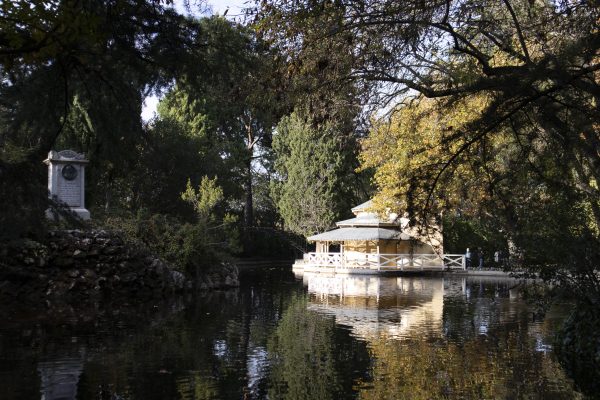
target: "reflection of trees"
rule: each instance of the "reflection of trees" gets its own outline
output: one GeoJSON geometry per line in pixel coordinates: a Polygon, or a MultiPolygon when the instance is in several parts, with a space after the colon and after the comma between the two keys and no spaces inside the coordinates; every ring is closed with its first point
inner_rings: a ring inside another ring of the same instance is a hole
{"type": "Polygon", "coordinates": [[[454,296],[446,296],[444,300],[443,322],[444,334],[447,338],[453,341],[461,341],[474,335],[486,333],[490,326],[506,323],[513,319],[518,312],[527,312],[527,307],[522,301],[505,301],[510,296],[509,289],[515,286],[515,282],[509,280],[485,279],[485,282],[479,279],[468,279],[465,283],[465,293],[454,296]]]}
{"type": "Polygon", "coordinates": [[[515,323],[495,325],[486,335],[467,334],[461,342],[442,340],[413,339],[404,341],[394,341],[382,336],[371,342],[370,350],[374,359],[372,376],[380,377],[360,390],[360,399],[444,399],[449,398],[472,399],[522,399],[568,399],[577,398],[558,363],[546,353],[536,348],[536,339],[532,338],[526,312],[515,323]]]}
{"type": "Polygon", "coordinates": [[[280,276],[274,274],[262,277],[250,287],[206,294],[183,310],[159,303],[159,309],[149,305],[141,310],[134,310],[128,314],[106,316],[102,322],[98,319],[66,327],[49,325],[25,337],[18,329],[0,332],[0,352],[7,358],[16,360],[10,367],[9,379],[0,376],[0,399],[35,398],[40,392],[40,377],[35,368],[39,360],[54,360],[69,355],[83,346],[87,349],[82,373],[77,388],[79,399],[111,398],[112,395],[135,399],[195,399],[262,398],[266,397],[267,371],[265,366],[267,341],[289,301],[290,292],[303,290],[292,279],[292,275],[280,276]],[[8,354],[4,349],[10,344],[16,349],[8,354]],[[78,337],[77,343],[72,343],[72,337],[78,337]]]}
{"type": "Polygon", "coordinates": [[[371,349],[376,360],[373,367],[373,375],[382,378],[376,380],[360,393],[360,398],[369,399],[389,399],[393,398],[414,399],[439,399],[450,398],[473,399],[507,398],[572,399],[575,395],[567,389],[569,385],[557,363],[546,356],[539,354],[531,354],[532,349],[528,347],[515,335],[509,335],[495,351],[491,352],[484,340],[474,339],[468,341],[462,346],[446,342],[433,343],[417,340],[391,342],[383,339],[373,342],[371,349]],[[525,365],[522,350],[531,356],[525,365]]]}
{"type": "MultiPolygon", "coordinates": [[[[393,290],[384,290],[392,280],[382,280],[377,285],[371,277],[364,286],[359,279],[329,283],[326,279],[314,278],[309,283],[310,299],[309,312],[313,310],[335,316],[336,323],[350,326],[355,334],[367,339],[372,361],[369,376],[374,377],[358,384],[359,396],[366,399],[427,399],[458,398],[462,399],[531,398],[571,399],[576,396],[558,363],[549,356],[546,335],[555,330],[546,324],[532,323],[530,310],[524,301],[513,301],[514,295],[510,290],[515,285],[515,281],[503,279],[469,279],[463,280],[441,279],[421,280],[406,278],[393,282],[393,290]]],[[[293,398],[320,398],[321,392],[309,392],[305,391],[293,398]]],[[[303,328],[290,318],[291,331],[301,332],[303,328]]],[[[302,369],[312,369],[313,374],[317,369],[309,364],[302,369]]],[[[320,379],[312,376],[310,371],[307,380],[320,379]]],[[[291,368],[289,374],[299,373],[291,368]]],[[[315,351],[306,345],[307,351],[315,351]]]]}
{"type": "Polygon", "coordinates": [[[244,383],[239,381],[239,375],[243,376],[245,353],[245,331],[241,328],[246,319],[245,292],[241,291],[215,292],[192,304],[182,312],[156,325],[140,326],[129,332],[127,338],[121,337],[90,356],[84,370],[85,380],[78,390],[81,397],[86,399],[100,387],[104,387],[108,394],[122,395],[126,398],[163,399],[198,399],[241,398],[244,383]]]}
{"type": "Polygon", "coordinates": [[[335,318],[308,311],[305,297],[295,297],[286,310],[276,330],[269,341],[268,348],[270,354],[271,368],[269,398],[276,399],[338,399],[352,396],[353,383],[363,375],[369,363],[369,357],[364,344],[352,338],[347,331],[336,326],[335,318]]]}

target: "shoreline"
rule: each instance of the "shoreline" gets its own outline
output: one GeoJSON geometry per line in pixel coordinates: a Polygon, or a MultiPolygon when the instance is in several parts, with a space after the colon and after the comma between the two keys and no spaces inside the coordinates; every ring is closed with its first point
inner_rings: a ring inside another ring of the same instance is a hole
{"type": "Polygon", "coordinates": [[[174,294],[239,286],[238,271],[233,265],[223,263],[198,271],[195,277],[188,276],[141,245],[127,242],[120,233],[102,229],[88,230],[63,230],[51,231],[42,241],[24,240],[0,244],[0,298],[5,301],[16,300],[25,303],[66,303],[78,308],[85,304],[108,299],[125,303],[142,299],[162,298],[174,294]]]}

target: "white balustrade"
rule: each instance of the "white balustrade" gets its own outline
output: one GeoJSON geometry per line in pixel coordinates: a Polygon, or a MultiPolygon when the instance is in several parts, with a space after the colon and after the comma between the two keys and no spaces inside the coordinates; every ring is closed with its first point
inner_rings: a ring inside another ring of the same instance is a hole
{"type": "Polygon", "coordinates": [[[342,262],[341,261],[341,253],[306,253],[304,256],[305,263],[311,264],[319,266],[333,267],[340,266],[342,262]]]}
{"type": "Polygon", "coordinates": [[[353,269],[402,270],[441,270],[445,269],[454,270],[464,270],[466,266],[465,256],[461,254],[447,254],[440,256],[436,254],[390,254],[368,253],[351,252],[343,253],[327,253],[314,252],[304,254],[304,263],[310,265],[318,267],[323,267],[353,269]]]}

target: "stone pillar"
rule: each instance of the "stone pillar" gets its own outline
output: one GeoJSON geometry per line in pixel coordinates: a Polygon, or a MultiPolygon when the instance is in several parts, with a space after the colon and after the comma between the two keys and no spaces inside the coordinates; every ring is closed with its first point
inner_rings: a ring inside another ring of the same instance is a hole
{"type": "MultiPolygon", "coordinates": [[[[90,213],[85,207],[85,167],[88,162],[84,155],[70,150],[64,150],[59,152],[55,151],[49,151],[48,158],[44,161],[48,166],[48,189],[49,197],[80,217],[85,220],[90,219],[90,213]]],[[[55,219],[54,213],[49,209],[46,214],[48,218],[55,219]]]]}

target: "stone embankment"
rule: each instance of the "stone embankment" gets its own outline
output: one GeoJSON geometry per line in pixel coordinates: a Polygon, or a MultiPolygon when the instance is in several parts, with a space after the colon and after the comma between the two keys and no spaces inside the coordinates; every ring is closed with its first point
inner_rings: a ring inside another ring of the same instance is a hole
{"type": "Polygon", "coordinates": [[[15,298],[68,301],[91,300],[107,297],[123,296],[132,298],[164,295],[189,289],[195,286],[201,289],[211,289],[238,285],[237,274],[235,267],[220,265],[199,275],[196,285],[183,274],[145,249],[125,242],[119,234],[103,230],[70,230],[50,232],[45,242],[25,241],[0,246],[0,296],[9,296],[15,298]]]}

